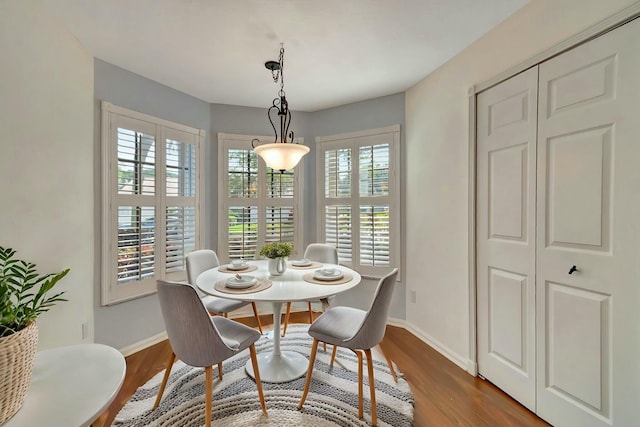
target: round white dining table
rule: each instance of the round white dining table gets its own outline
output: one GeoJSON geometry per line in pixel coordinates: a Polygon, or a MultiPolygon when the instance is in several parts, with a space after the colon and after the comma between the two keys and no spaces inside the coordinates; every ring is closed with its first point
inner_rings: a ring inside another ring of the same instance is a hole
{"type": "Polygon", "coordinates": [[[85,427],[90,425],[107,407],[115,398],[124,380],[126,369],[125,360],[121,353],[112,347],[100,344],[78,344],[44,350],[36,353],[31,383],[26,399],[21,409],[1,427],[34,427],[38,426],[65,427],[85,427]]]}
{"type": "MultiPolygon", "coordinates": [[[[258,362],[261,380],[265,382],[278,383],[287,382],[298,378],[304,375],[308,367],[308,359],[303,355],[294,351],[280,351],[280,322],[283,303],[323,299],[351,289],[360,283],[361,277],[356,271],[340,265],[326,264],[317,268],[339,268],[345,276],[352,276],[350,281],[340,284],[325,283],[321,284],[311,283],[304,280],[304,274],[313,274],[316,269],[300,269],[289,266],[283,274],[278,276],[270,275],[268,269],[268,260],[254,260],[247,263],[257,266],[257,270],[245,273],[238,272],[242,275],[252,275],[259,279],[263,278],[272,281],[271,286],[261,291],[250,293],[230,293],[219,291],[214,287],[217,282],[233,277],[233,274],[219,271],[217,267],[206,271],[199,275],[196,280],[196,286],[205,293],[218,297],[237,300],[256,302],[271,302],[273,307],[273,347],[271,353],[258,353],[258,362]]],[[[249,375],[255,378],[252,365],[248,360],[246,370],[249,375]]]]}

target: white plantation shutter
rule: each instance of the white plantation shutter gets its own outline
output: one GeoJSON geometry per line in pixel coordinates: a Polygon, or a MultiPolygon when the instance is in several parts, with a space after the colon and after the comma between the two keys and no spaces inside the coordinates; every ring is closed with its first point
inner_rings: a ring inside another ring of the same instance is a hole
{"type": "Polygon", "coordinates": [[[353,250],[352,245],[352,209],[350,205],[333,205],[325,207],[325,242],[334,246],[337,248],[339,261],[341,263],[351,263],[353,250]]]}
{"type": "MultiPolygon", "coordinates": [[[[196,147],[194,142],[188,143],[189,142],[173,139],[166,139],[166,161],[165,163],[166,195],[170,197],[175,197],[179,196],[186,197],[196,197],[196,147]]],[[[188,135],[184,135],[186,140],[193,139],[188,135]]]]}
{"type": "Polygon", "coordinates": [[[267,198],[274,199],[293,199],[295,191],[294,180],[294,172],[290,171],[280,172],[267,167],[266,178],[266,192],[267,198]]]}
{"type": "Polygon", "coordinates": [[[237,206],[228,208],[228,255],[230,259],[249,259],[254,258],[257,250],[258,240],[258,206],[252,206],[242,207],[237,206]]]}
{"type": "Polygon", "coordinates": [[[118,194],[141,195],[155,195],[155,137],[137,130],[117,127],[117,140],[118,178],[118,194]]]}
{"type": "Polygon", "coordinates": [[[198,158],[203,132],[198,130],[111,105],[102,102],[103,136],[103,217],[102,304],[106,305],[153,293],[157,279],[186,280],[184,256],[199,246],[199,190],[201,179],[198,169],[198,158]]]}
{"type": "Polygon", "coordinates": [[[352,263],[353,250],[352,231],[352,209],[351,202],[353,176],[352,161],[352,147],[344,147],[346,148],[327,149],[324,153],[324,197],[326,201],[325,212],[325,231],[324,236],[325,242],[337,247],[339,262],[348,264],[352,263]],[[349,203],[341,205],[337,203],[349,203]]]}
{"type": "Polygon", "coordinates": [[[115,281],[118,286],[130,286],[136,282],[151,283],[155,279],[156,246],[156,229],[153,220],[155,216],[156,175],[156,127],[149,123],[117,115],[113,118],[115,157],[117,161],[116,189],[115,202],[117,208],[114,220],[117,224],[117,257],[110,263],[115,264],[115,281]]]}
{"type": "Polygon", "coordinates": [[[325,175],[325,187],[324,192],[326,198],[330,198],[351,197],[352,167],[352,159],[351,161],[352,152],[352,148],[342,148],[338,149],[325,151],[324,159],[325,159],[324,167],[325,175]]]}
{"type": "Polygon", "coordinates": [[[359,161],[360,229],[359,233],[360,237],[360,265],[389,267],[390,244],[389,235],[389,218],[390,214],[389,203],[390,165],[391,154],[390,145],[384,137],[373,137],[359,143],[359,161]],[[367,202],[373,202],[377,205],[368,205],[367,202]]]}
{"type": "Polygon", "coordinates": [[[295,244],[295,211],[292,205],[295,193],[295,175],[293,171],[286,171],[282,173],[267,167],[265,180],[267,197],[264,217],[265,231],[264,243],[279,242],[287,242],[295,244]]]}
{"type": "Polygon", "coordinates": [[[389,182],[390,148],[389,143],[379,143],[381,144],[359,146],[359,192],[361,197],[377,197],[389,195],[389,182]]]}
{"type": "Polygon", "coordinates": [[[278,242],[285,242],[294,243],[294,218],[293,207],[289,206],[281,207],[271,206],[267,206],[265,218],[265,243],[278,242]]]}
{"type": "Polygon", "coordinates": [[[338,250],[340,262],[351,266],[363,274],[380,277],[393,267],[400,267],[399,192],[398,166],[399,162],[399,126],[348,134],[318,138],[318,170],[325,171],[318,185],[320,210],[324,212],[320,226],[320,235],[324,237],[325,242],[334,245],[338,250]]]}
{"type": "MultiPolygon", "coordinates": [[[[266,242],[289,242],[294,244],[294,254],[302,254],[304,248],[301,249],[302,241],[299,193],[300,189],[299,176],[300,165],[293,170],[282,172],[273,170],[267,167],[251,148],[251,140],[256,137],[239,135],[219,134],[219,169],[220,173],[218,194],[220,210],[228,215],[219,215],[219,242],[218,255],[222,262],[234,259],[252,259],[258,256],[259,250],[266,242]]],[[[267,141],[269,137],[257,137],[267,141]]]]}
{"type": "Polygon", "coordinates": [[[118,230],[117,257],[117,282],[121,284],[153,277],[155,260],[155,227],[143,218],[153,218],[155,210],[154,206],[118,206],[117,226],[118,230]]]}
{"type": "MultiPolygon", "coordinates": [[[[226,256],[230,259],[249,259],[254,258],[258,247],[258,222],[259,216],[257,203],[258,193],[258,160],[256,154],[248,146],[244,148],[231,149],[226,152],[226,169],[228,186],[225,190],[227,203],[227,221],[225,227],[227,234],[226,256]]],[[[218,252],[219,257],[224,255],[218,252]]]]}
{"type": "Polygon", "coordinates": [[[194,206],[168,206],[166,213],[166,224],[165,228],[166,242],[165,272],[167,273],[184,271],[186,264],[185,256],[190,252],[196,249],[197,238],[196,219],[196,210],[194,206]]]}
{"type": "Polygon", "coordinates": [[[198,175],[197,148],[198,137],[191,133],[170,128],[164,130],[165,140],[164,190],[165,196],[164,202],[165,208],[164,224],[165,270],[165,277],[177,280],[182,278],[186,269],[186,255],[197,248],[197,182],[198,175]]]}
{"type": "Polygon", "coordinates": [[[389,229],[389,205],[380,205],[378,206],[360,206],[360,264],[370,266],[382,266],[387,267],[390,265],[389,258],[390,252],[389,229]]]}
{"type": "Polygon", "coordinates": [[[227,169],[227,179],[228,185],[224,192],[228,194],[228,198],[237,199],[241,199],[245,198],[254,199],[258,197],[258,162],[257,155],[251,150],[246,148],[244,149],[231,149],[226,152],[227,169]]]}

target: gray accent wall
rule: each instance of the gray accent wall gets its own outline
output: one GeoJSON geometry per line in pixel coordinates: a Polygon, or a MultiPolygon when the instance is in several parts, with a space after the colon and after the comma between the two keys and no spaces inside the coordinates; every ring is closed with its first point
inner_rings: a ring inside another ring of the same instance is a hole
{"type": "MultiPolygon", "coordinates": [[[[94,296],[95,342],[110,345],[119,349],[143,341],[163,332],[165,328],[156,294],[109,306],[100,306],[101,290],[101,221],[100,214],[102,210],[101,197],[101,101],[106,101],[118,106],[174,122],[204,130],[208,133],[205,140],[205,156],[211,145],[210,131],[211,126],[210,104],[128,71],[95,58],[94,63],[94,139],[95,149],[94,168],[96,175],[94,188],[95,218],[95,232],[96,238],[94,276],[94,296]]],[[[211,182],[211,173],[207,169],[207,182],[211,182]]],[[[205,206],[210,205],[210,200],[205,196],[205,206]]],[[[206,235],[210,235],[210,229],[206,228],[206,235]]]]}
{"type": "MultiPolygon", "coordinates": [[[[218,186],[218,163],[217,134],[222,133],[253,135],[273,135],[266,113],[271,101],[266,99],[264,108],[257,108],[217,104],[210,104],[95,58],[94,65],[95,99],[94,129],[96,181],[94,187],[96,212],[95,229],[96,237],[101,235],[101,172],[100,145],[101,113],[100,102],[104,100],[115,105],[207,131],[204,154],[206,159],[204,209],[205,239],[202,246],[217,250],[217,224],[219,213],[217,208],[218,186]]],[[[298,137],[303,137],[305,145],[311,146],[311,152],[303,158],[304,244],[317,241],[316,184],[316,158],[315,137],[384,127],[396,124],[401,124],[401,165],[404,165],[404,94],[398,94],[314,112],[292,112],[292,129],[298,137]]],[[[107,344],[120,349],[145,341],[165,330],[156,294],[105,307],[100,305],[100,274],[101,246],[96,242],[94,303],[95,311],[95,342],[107,344]]],[[[350,292],[338,296],[338,303],[361,308],[367,308],[378,280],[363,280],[362,284],[350,292]]],[[[390,316],[399,319],[405,319],[405,285],[399,282],[391,307],[390,316]]],[[[400,182],[404,188],[404,174],[400,182]]],[[[404,207],[404,195],[400,200],[404,207]]]]}
{"type": "MultiPolygon", "coordinates": [[[[213,228],[210,243],[210,248],[216,249],[218,236],[216,228],[219,214],[217,208],[218,186],[217,174],[218,162],[217,133],[223,133],[249,135],[263,135],[273,137],[273,130],[267,118],[267,111],[271,100],[266,99],[264,108],[247,107],[219,104],[211,104],[211,126],[212,152],[207,162],[215,173],[210,182],[212,185],[207,190],[212,202],[210,211],[212,215],[209,221],[213,228]]],[[[309,145],[313,138],[309,132],[311,118],[313,113],[299,112],[293,111],[290,131],[294,131],[295,138],[302,137],[305,145],[309,145]]],[[[304,179],[303,190],[305,217],[307,212],[311,209],[311,203],[315,203],[309,192],[309,182],[313,182],[309,170],[313,164],[313,172],[315,169],[314,158],[313,151],[306,155],[301,162],[303,166],[304,179]]],[[[305,225],[304,234],[304,241],[308,242],[309,231],[305,225]]],[[[274,141],[271,139],[260,142],[269,143],[274,141]]]]}
{"type": "MultiPolygon", "coordinates": [[[[405,268],[405,223],[404,219],[405,211],[405,196],[406,178],[405,167],[406,163],[405,136],[405,97],[404,92],[392,95],[386,96],[314,112],[311,125],[311,134],[315,136],[308,144],[312,146],[312,151],[315,155],[315,138],[325,136],[366,130],[400,124],[400,182],[401,192],[400,196],[401,210],[400,227],[401,231],[400,256],[401,263],[399,267],[401,272],[401,278],[396,287],[390,309],[389,316],[396,319],[405,320],[405,285],[403,272],[405,268]]],[[[369,306],[378,280],[364,279],[360,285],[349,291],[338,295],[335,303],[365,309],[369,306]]],[[[314,209],[309,209],[305,217],[308,226],[315,229],[319,217],[314,209]]],[[[315,157],[314,160],[314,173],[310,178],[310,186],[314,187],[315,173],[315,157]]],[[[316,236],[315,230],[308,235],[316,236]]],[[[313,207],[316,205],[314,193],[313,207]]]]}

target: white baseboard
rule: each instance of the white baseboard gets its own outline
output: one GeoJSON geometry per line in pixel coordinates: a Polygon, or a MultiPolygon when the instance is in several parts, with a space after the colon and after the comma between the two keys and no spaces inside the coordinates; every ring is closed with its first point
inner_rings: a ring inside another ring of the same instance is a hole
{"type": "MultiPolygon", "coordinates": [[[[166,331],[163,331],[153,336],[119,349],[120,353],[126,357],[137,352],[156,344],[167,339],[168,337],[166,331]]],[[[234,319],[234,318],[253,317],[254,314],[251,306],[245,306],[229,314],[229,318],[234,319]]],[[[266,314],[270,315],[274,314],[270,303],[267,305],[259,305],[258,310],[260,315],[266,314]]],[[[296,307],[296,304],[292,304],[291,312],[306,311],[306,302],[304,307],[296,307]]]]}
{"type": "MultiPolygon", "coordinates": [[[[402,319],[392,318],[388,318],[387,324],[405,329],[410,332],[426,344],[433,348],[452,362],[473,376],[477,376],[477,364],[473,361],[459,355],[454,352],[411,324],[402,319]]],[[[164,331],[153,336],[123,348],[119,350],[125,357],[135,353],[160,342],[167,339],[167,333],[164,331]]],[[[253,317],[253,310],[249,307],[243,307],[229,316],[230,318],[247,317],[253,317]]],[[[296,307],[292,305],[292,311],[307,311],[296,307]]],[[[272,314],[271,310],[260,311],[260,314],[272,314]]]]}
{"type": "Polygon", "coordinates": [[[387,320],[387,325],[399,327],[404,329],[408,329],[407,327],[407,323],[405,320],[401,319],[393,318],[389,317],[387,320]]]}
{"type": "Polygon", "coordinates": [[[475,377],[477,374],[477,369],[474,368],[475,363],[467,358],[460,355],[450,349],[429,335],[420,330],[413,325],[401,319],[389,319],[388,324],[395,326],[402,327],[414,335],[426,344],[433,348],[456,365],[475,377]]]}
{"type": "Polygon", "coordinates": [[[143,340],[120,349],[118,350],[126,357],[137,352],[156,344],[167,339],[167,335],[166,331],[163,331],[153,336],[143,340]]]}

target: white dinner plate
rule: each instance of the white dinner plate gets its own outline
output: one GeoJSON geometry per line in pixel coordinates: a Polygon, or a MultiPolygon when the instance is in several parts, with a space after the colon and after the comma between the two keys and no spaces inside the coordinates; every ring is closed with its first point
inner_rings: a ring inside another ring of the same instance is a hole
{"type": "Polygon", "coordinates": [[[246,263],[238,266],[234,266],[233,264],[227,264],[226,268],[229,270],[238,271],[246,269],[250,266],[246,263]]]}
{"type": "Polygon", "coordinates": [[[225,285],[230,288],[241,289],[247,288],[253,286],[257,280],[255,276],[241,276],[241,278],[239,279],[235,277],[230,278],[225,281],[225,285]]]}
{"type": "Polygon", "coordinates": [[[294,266],[304,267],[305,266],[309,266],[313,263],[310,260],[306,259],[301,259],[297,260],[292,260],[291,263],[294,266]]]}
{"type": "Polygon", "coordinates": [[[327,273],[322,270],[316,270],[313,277],[318,280],[323,280],[328,281],[342,279],[343,275],[342,271],[338,270],[332,274],[327,273]]]}

